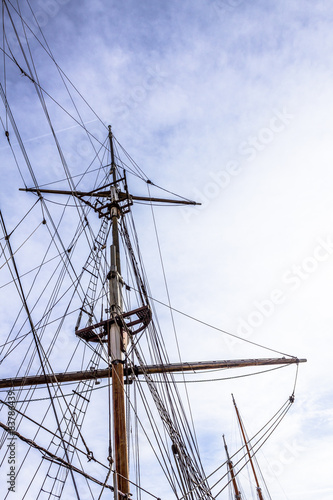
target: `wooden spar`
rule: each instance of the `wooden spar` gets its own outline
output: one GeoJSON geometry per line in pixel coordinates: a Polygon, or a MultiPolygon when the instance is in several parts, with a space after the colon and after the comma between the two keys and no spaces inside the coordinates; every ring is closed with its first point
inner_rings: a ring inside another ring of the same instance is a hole
{"type": "MultiPolygon", "coordinates": [[[[139,376],[144,374],[165,373],[191,372],[213,369],[224,369],[240,367],[260,366],[286,365],[306,362],[306,359],[290,358],[261,358],[257,359],[223,360],[220,361],[183,363],[175,363],[159,365],[147,365],[144,367],[134,366],[125,374],[129,376],[139,376]]],[[[103,369],[96,369],[88,371],[82,371],[30,376],[0,379],[0,389],[5,388],[39,385],[50,383],[63,383],[84,380],[107,378],[109,377],[109,368],[103,369]]]]}
{"type": "Polygon", "coordinates": [[[227,462],[231,477],[232,484],[235,492],[235,500],[241,500],[241,494],[237,484],[233,466],[233,464],[230,458],[228,451],[227,445],[225,440],[225,436],[223,434],[223,439],[227,457],[227,462]]]}
{"type": "MultiPolygon", "coordinates": [[[[110,190],[104,191],[97,191],[97,190],[88,192],[80,191],[56,190],[49,189],[31,188],[21,188],[18,190],[23,191],[32,192],[44,194],[60,194],[71,195],[81,199],[81,198],[86,197],[94,197],[103,198],[103,197],[110,198],[110,190]]],[[[137,201],[144,201],[160,203],[176,204],[193,205],[201,205],[201,203],[189,200],[166,199],[164,198],[148,197],[133,195],[129,195],[130,199],[137,201]]],[[[120,201],[128,197],[126,193],[119,192],[119,197],[120,201]]]]}
{"type": "Polygon", "coordinates": [[[252,469],[256,484],[258,496],[259,500],[264,500],[263,497],[262,492],[260,487],[255,469],[252,458],[249,448],[247,439],[245,433],[245,432],[239,412],[233,395],[232,396],[232,397],[236,412],[240,427],[244,442],[249,458],[250,464],[252,469]]]}

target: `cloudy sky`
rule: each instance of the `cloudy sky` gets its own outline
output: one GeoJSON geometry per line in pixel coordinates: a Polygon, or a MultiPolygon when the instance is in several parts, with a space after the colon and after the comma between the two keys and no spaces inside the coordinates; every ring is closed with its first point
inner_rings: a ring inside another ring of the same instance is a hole
{"type": "MultiPolygon", "coordinates": [[[[308,363],[300,366],[294,406],[261,458],[271,496],[276,500],[331,500],[333,493],[331,468],[332,432],[332,365],[333,227],[333,163],[332,32],[333,8],[328,2],[288,1],[206,0],[160,1],[51,0],[31,3],[57,62],[106,126],[112,124],[114,135],[154,183],[202,203],[201,207],[155,209],[172,304],[178,310],[249,340],[284,353],[308,359],[308,363]]],[[[234,383],[215,382],[211,392],[206,386],[194,391],[199,429],[206,425],[202,407],[211,408],[212,420],[222,435],[230,426],[224,419],[232,419],[231,390],[235,393],[249,431],[256,431],[259,415],[270,416],[291,393],[296,372],[291,366],[280,375],[234,383]]],[[[272,353],[175,316],[183,359],[229,359],[243,357],[269,357],[272,353]]],[[[77,171],[84,171],[85,143],[77,140],[75,125],[60,112],[55,114],[55,127],[77,171]],[[70,140],[74,153],[68,151],[70,140]]],[[[46,64],[44,52],[35,48],[43,87],[65,105],[66,101],[46,64]]],[[[42,134],[31,108],[23,125],[23,138],[34,148],[42,134]]],[[[82,117],[98,138],[107,134],[102,124],[87,107],[82,106],[82,117]]],[[[151,254],[148,265],[155,297],[165,303],[166,293],[158,284],[159,276],[151,254]]],[[[57,173],[57,164],[45,164],[45,158],[37,160],[46,183],[57,173]]],[[[12,101],[19,95],[23,77],[10,73],[13,82],[12,101]]],[[[13,210],[8,183],[0,193],[5,206],[13,210]]],[[[214,444],[214,455],[224,457],[222,442],[214,444]]],[[[143,207],[139,208],[138,223],[145,230],[143,207]]],[[[142,240],[143,249],[152,253],[151,241],[142,240]]],[[[7,156],[5,138],[0,151],[7,156]]],[[[29,110],[29,95],[23,94],[29,110]]]]}

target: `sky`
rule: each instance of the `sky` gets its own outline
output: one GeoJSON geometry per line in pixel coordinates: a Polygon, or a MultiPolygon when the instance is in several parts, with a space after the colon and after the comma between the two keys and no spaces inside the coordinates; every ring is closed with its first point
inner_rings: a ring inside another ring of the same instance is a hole
{"type": "MultiPolygon", "coordinates": [[[[331,466],[333,402],[331,360],[332,345],[333,239],[333,169],[332,31],[333,7],[328,2],[220,0],[148,1],[135,2],[51,0],[40,2],[31,3],[57,63],[105,124],[111,124],[116,137],[152,181],[158,185],[201,203],[198,207],[156,208],[161,248],[173,307],[212,325],[274,350],[309,360],[299,367],[294,406],[268,444],[261,459],[268,487],[274,500],[331,500],[333,493],[331,466]]],[[[224,455],[223,442],[211,444],[216,429],[226,433],[233,413],[230,391],[234,392],[249,431],[255,431],[258,422],[272,414],[292,392],[296,370],[292,366],[275,377],[214,383],[210,390],[205,383],[191,389],[195,401],[193,411],[204,438],[204,453],[212,461],[224,455]],[[203,409],[210,408],[209,426],[203,409]]],[[[251,357],[271,357],[272,353],[192,322],[176,313],[175,317],[183,360],[227,359],[251,357]]],[[[9,73],[13,86],[8,91],[14,111],[20,114],[19,94],[28,110],[22,123],[22,135],[45,183],[58,174],[57,161],[48,161],[46,144],[41,156],[39,147],[42,134],[29,93],[21,93],[24,77],[9,73]]],[[[86,143],[80,139],[70,119],[54,107],[54,124],[75,172],[80,172],[87,159],[86,143]]],[[[166,291],[158,285],[162,275],[157,269],[156,246],[147,235],[144,208],[138,207],[138,222],[155,298],[166,302],[166,291]]],[[[44,88],[65,105],[69,105],[38,46],[35,54],[44,88]]],[[[17,197],[12,194],[14,179],[1,185],[2,206],[7,210],[9,223],[16,218],[17,197]]],[[[96,137],[103,137],[106,129],[88,108],[82,105],[82,117],[96,137]]],[[[1,139],[0,151],[7,160],[6,139],[1,139]]]]}

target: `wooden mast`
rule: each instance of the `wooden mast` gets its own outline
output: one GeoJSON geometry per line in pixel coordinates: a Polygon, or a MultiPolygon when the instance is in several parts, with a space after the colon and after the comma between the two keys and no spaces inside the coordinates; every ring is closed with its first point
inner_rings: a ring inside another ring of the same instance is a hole
{"type": "Polygon", "coordinates": [[[250,451],[248,444],[248,441],[245,434],[245,430],[235,401],[233,394],[232,397],[236,412],[240,427],[242,435],[247,452],[255,480],[258,497],[259,500],[264,500],[263,498],[262,491],[259,485],[259,483],[255,469],[250,451]]]}
{"type": "MultiPolygon", "coordinates": [[[[117,486],[120,491],[125,494],[129,494],[129,474],[125,409],[124,376],[124,369],[123,364],[127,341],[123,337],[123,332],[117,321],[113,321],[108,327],[108,348],[109,362],[111,362],[112,382],[113,422],[115,463],[116,467],[117,481],[117,486]]],[[[109,276],[110,306],[110,318],[115,317],[122,313],[122,300],[121,289],[122,285],[120,259],[118,220],[121,215],[118,200],[116,163],[115,164],[111,126],[109,126],[109,136],[111,156],[111,171],[113,178],[113,184],[111,187],[111,199],[110,214],[112,225],[111,268],[109,276]]]]}
{"type": "Polygon", "coordinates": [[[237,483],[234,471],[233,464],[230,458],[228,451],[227,445],[225,440],[225,436],[223,434],[223,439],[227,457],[227,462],[231,477],[231,479],[235,494],[235,500],[241,500],[241,494],[239,489],[237,483]]]}

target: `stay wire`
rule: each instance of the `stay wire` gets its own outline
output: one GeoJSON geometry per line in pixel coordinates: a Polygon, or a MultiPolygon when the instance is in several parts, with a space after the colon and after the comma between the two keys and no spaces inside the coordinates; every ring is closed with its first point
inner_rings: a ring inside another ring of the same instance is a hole
{"type": "MultiPolygon", "coordinates": [[[[262,431],[266,426],[270,424],[276,417],[277,419],[279,414],[284,412],[287,407],[288,412],[293,403],[295,398],[294,395],[295,388],[295,384],[294,385],[294,389],[292,394],[288,399],[271,418],[252,438],[252,440],[256,438],[262,431]]],[[[219,467],[212,472],[208,477],[207,475],[208,479],[210,477],[218,471],[221,467],[220,465],[219,467]]],[[[296,382],[298,372],[298,368],[297,368],[295,376],[295,382],[296,382]]],[[[239,452],[237,452],[230,458],[232,458],[239,452]]],[[[242,449],[243,449],[245,445],[241,448],[242,449]]]]}
{"type": "MultiPolygon", "coordinates": [[[[172,442],[180,446],[181,456],[183,465],[186,460],[187,465],[191,471],[191,476],[193,473],[193,477],[197,477],[199,472],[198,464],[196,462],[193,455],[192,457],[187,448],[189,447],[193,453],[192,447],[187,435],[182,434],[181,427],[184,427],[184,422],[182,418],[176,418],[179,416],[176,412],[171,398],[172,394],[169,390],[161,394],[158,391],[151,376],[144,371],[145,378],[157,409],[163,422],[163,428],[168,434],[172,442]]],[[[139,353],[138,349],[135,349],[135,353],[141,367],[144,369],[145,364],[139,353]]],[[[163,387],[170,389],[170,384],[163,387]]],[[[180,406],[182,406],[180,399],[179,401],[180,406]]],[[[182,487],[180,483],[178,484],[182,487]]]]}
{"type": "MultiPolygon", "coordinates": [[[[164,463],[169,473],[168,475],[163,468],[159,458],[156,453],[154,447],[152,448],[157,458],[169,481],[170,486],[172,487],[174,492],[176,493],[172,477],[175,477],[175,473],[174,468],[171,461],[168,446],[165,439],[163,440],[160,429],[160,427],[156,422],[152,412],[151,405],[146,398],[145,394],[142,390],[141,381],[137,379],[135,380],[139,383],[138,387],[141,394],[141,399],[145,407],[151,426],[155,439],[157,445],[160,451],[160,456],[164,463]]],[[[148,385],[152,397],[156,405],[156,396],[161,399],[161,396],[157,394],[154,397],[154,393],[151,390],[151,382],[150,377],[148,374],[146,382],[149,380],[150,383],[148,385]]],[[[141,356],[138,356],[138,352],[136,350],[136,355],[139,360],[141,356]]],[[[163,429],[165,433],[165,428],[163,425],[163,429]]],[[[140,365],[142,366],[141,360],[140,365]]],[[[147,437],[145,429],[144,430],[147,437]]],[[[167,416],[169,418],[168,413],[167,416]]],[[[165,414],[164,419],[165,421],[165,414]]]]}
{"type": "MultiPolygon", "coordinates": [[[[40,426],[46,419],[48,413],[51,407],[51,403],[50,403],[48,408],[45,413],[43,418],[41,424],[36,424],[39,425],[38,429],[35,434],[34,438],[35,440],[40,430],[40,426]]],[[[37,468],[28,488],[26,491],[26,494],[31,485],[34,479],[38,474],[39,469],[42,464],[42,460],[41,462],[38,468],[37,468]]],[[[83,439],[82,438],[83,443],[86,447],[86,453],[87,457],[91,457],[93,456],[92,452],[88,449],[83,439]]],[[[24,462],[27,457],[30,450],[29,448],[24,458],[21,462],[20,468],[23,466],[24,462]]],[[[57,390],[57,391],[61,391],[59,384],[57,390]]],[[[52,441],[51,442],[49,448],[51,447],[52,441]]],[[[24,412],[22,415],[26,416],[24,412]]],[[[73,394],[70,395],[73,397],[73,394]]],[[[73,443],[70,444],[73,446],[73,443]]],[[[34,391],[36,388],[35,386],[34,391]]],[[[49,398],[46,399],[50,400],[49,398]]],[[[30,404],[30,399],[29,402],[30,404]]]]}
{"type": "Polygon", "coordinates": [[[298,357],[293,355],[287,354],[283,352],[270,348],[258,343],[243,338],[237,335],[220,328],[219,328],[204,321],[194,317],[167,304],[149,295],[149,299],[162,305],[168,308],[170,308],[174,311],[188,318],[206,326],[210,328],[240,340],[256,346],[272,352],[286,356],[291,358],[298,359],[298,357]]]}
{"type": "MultiPolygon", "coordinates": [[[[50,434],[54,437],[60,439],[59,435],[53,432],[48,428],[44,426],[39,422],[30,417],[25,413],[22,412],[16,408],[15,407],[15,412],[19,414],[21,416],[50,434]]],[[[89,453],[88,452],[81,449],[71,443],[65,439],[64,438],[64,442],[75,449],[78,453],[79,452],[88,458],[89,458],[98,464],[107,469],[109,467],[95,458],[94,455],[89,455],[89,453]]],[[[12,405],[5,401],[0,399],[0,403],[6,405],[9,409],[12,405]]],[[[20,401],[15,401],[16,404],[20,401]]]]}
{"type": "MultiPolygon", "coordinates": [[[[274,420],[273,424],[266,430],[262,437],[258,438],[258,441],[252,447],[256,446],[259,442],[263,440],[265,435],[273,428],[273,429],[268,436],[255,452],[256,454],[262,446],[267,440],[270,435],[271,435],[287,413],[291,406],[290,400],[287,400],[281,407],[265,425],[252,437],[251,441],[257,437],[265,428],[268,424],[274,420]]],[[[206,480],[213,476],[219,470],[226,465],[227,461],[225,461],[204,479],[206,480]]],[[[212,488],[216,487],[218,483],[219,483],[228,475],[228,471],[216,482],[215,482],[212,488]]],[[[245,444],[229,458],[232,459],[245,448],[245,444]]],[[[230,484],[231,480],[229,480],[225,486],[215,495],[215,498],[230,484]]],[[[242,456],[238,461],[234,463],[234,467],[244,460],[245,456],[242,456]]],[[[249,463],[248,459],[244,464],[237,472],[238,475],[245,466],[249,463]]],[[[186,499],[186,498],[191,491],[186,495],[185,495],[178,500],[186,499]]]]}
{"type": "Polygon", "coordinates": [[[174,483],[172,478],[175,476],[175,471],[172,463],[170,459],[169,453],[166,442],[162,437],[160,427],[157,423],[154,417],[150,403],[147,398],[141,386],[141,380],[136,379],[139,395],[140,393],[141,400],[146,412],[151,428],[157,447],[160,453],[160,455],[157,454],[156,448],[153,444],[147,432],[146,428],[143,424],[139,418],[137,413],[135,411],[136,418],[138,418],[139,423],[152,450],[171,487],[175,493],[176,492],[174,483]]]}
{"type": "MultiPolygon", "coordinates": [[[[85,103],[96,117],[99,122],[107,129],[107,127],[99,116],[89,104],[72,82],[58,65],[55,60],[51,52],[48,51],[43,44],[36,35],[23,18],[19,11],[15,7],[10,0],[6,0],[5,4],[9,3],[21,20],[22,24],[32,35],[55,64],[58,70],[63,76],[70,84],[80,97],[85,103]]],[[[77,120],[64,108],[46,92],[41,88],[48,96],[66,113],[81,127],[85,129],[85,127],[77,120]]],[[[26,0],[32,13],[39,30],[43,37],[45,42],[48,46],[44,35],[28,0],[26,0]]],[[[19,65],[13,56],[12,61],[17,65],[24,75],[29,77],[19,65]]],[[[7,11],[11,20],[12,21],[10,13],[7,5],[6,4],[7,11]]],[[[92,134],[88,132],[93,138],[99,142],[92,134]]],[[[14,27],[14,23],[12,22],[13,27],[14,27]]]]}
{"type": "MultiPolygon", "coordinates": [[[[5,36],[5,21],[4,8],[4,4],[2,1],[2,31],[3,35],[2,39],[3,47],[5,48],[6,37],[5,36]]],[[[4,83],[5,95],[6,93],[7,86],[6,65],[6,57],[4,51],[3,54],[3,73],[4,83]]],[[[8,121],[7,110],[6,108],[5,123],[5,130],[8,134],[8,121]]],[[[9,139],[9,136],[6,137],[9,139]]],[[[2,123],[2,118],[1,121],[2,123]]]]}
{"type": "MultiPolygon", "coordinates": [[[[63,72],[59,66],[56,62],[51,50],[43,33],[37,18],[34,13],[28,0],[27,1],[30,9],[35,21],[42,36],[46,45],[48,50],[48,54],[55,65],[57,69],[64,86],[67,92],[75,110],[80,121],[82,127],[85,131],[88,139],[95,153],[95,158],[98,157],[98,154],[101,148],[97,151],[93,143],[92,138],[88,130],[85,125],[82,117],[71,93],[65,80],[66,78],[72,86],[72,83],[63,72]]],[[[97,118],[99,118],[97,115],[84,99],[80,93],[80,96],[89,107],[94,113],[97,118]]],[[[100,120],[104,127],[105,127],[104,123],[100,120]]],[[[101,147],[105,147],[104,143],[101,147]]],[[[45,48],[42,44],[42,46],[45,51],[45,48]]],[[[77,89],[73,88],[77,91],[77,89]]]]}
{"type": "MultiPolygon", "coordinates": [[[[31,166],[25,149],[14,118],[11,111],[7,98],[1,83],[0,84],[0,93],[8,115],[10,121],[15,134],[22,153],[29,170],[31,173],[31,166]]],[[[26,184],[23,175],[15,154],[12,148],[10,140],[9,143],[20,175],[26,188],[26,184]]],[[[35,185],[38,185],[36,180],[32,175],[35,185]]]]}
{"type": "Polygon", "coordinates": [[[82,434],[81,437],[84,443],[85,444],[82,434]]]}
{"type": "MultiPolygon", "coordinates": [[[[45,367],[41,351],[42,347],[39,340],[38,336],[35,330],[33,321],[31,317],[29,308],[26,302],[25,296],[21,281],[22,280],[18,279],[18,284],[20,289],[21,299],[24,305],[31,329],[32,334],[35,341],[37,351],[39,360],[44,376],[46,375],[45,367]]],[[[61,430],[57,412],[53,401],[49,384],[47,382],[47,387],[54,414],[56,420],[59,433],[61,437],[62,443],[64,438],[61,430]]],[[[16,275],[19,279],[19,273],[16,264],[14,256],[12,256],[12,260],[16,275]]],[[[73,483],[77,496],[78,500],[79,500],[79,496],[75,479],[72,474],[73,483]]],[[[7,233],[3,218],[1,213],[0,213],[4,231],[7,237],[7,233]]],[[[9,239],[7,242],[10,253],[13,254],[11,247],[9,239]]],[[[64,450],[67,460],[68,458],[67,449],[63,443],[64,450]]],[[[45,359],[45,352],[44,357],[45,359]]]]}
{"type": "MultiPolygon", "coordinates": [[[[59,255],[55,255],[57,256],[52,257],[49,259],[44,261],[44,262],[20,275],[21,277],[22,278],[35,271],[39,269],[49,263],[59,258],[59,255]]],[[[0,289],[5,287],[13,283],[18,279],[16,278],[14,278],[14,279],[2,285],[0,285],[0,289]]],[[[1,344],[0,346],[1,348],[1,344]]]]}
{"type": "MultiPolygon", "coordinates": [[[[156,184],[150,180],[149,181],[148,179],[147,184],[153,185],[153,186],[178,198],[179,198],[184,201],[192,202],[193,201],[189,199],[164,188],[156,184]]],[[[166,205],[169,206],[174,206],[172,205],[166,205]]],[[[159,205],[162,206],[164,205],[159,205]]]]}
{"type": "MultiPolygon", "coordinates": [[[[141,286],[138,288],[141,289],[143,287],[141,286]]],[[[164,455],[165,454],[161,455],[164,456],[164,455]]],[[[133,346],[133,348],[134,348],[134,347],[133,346]]],[[[140,364],[141,364],[141,363],[140,362],[140,364]]],[[[147,380],[146,381],[147,383],[147,380]]],[[[169,399],[170,399],[170,398],[169,397],[169,399]]],[[[171,401],[170,402],[171,404],[171,401]]],[[[164,453],[165,453],[165,452],[164,451],[164,453]]],[[[167,453],[168,455],[168,452],[167,453]]]]}
{"type": "MultiPolygon", "coordinates": [[[[0,422],[0,426],[9,433],[13,434],[23,441],[27,443],[31,447],[38,449],[43,455],[43,458],[47,459],[47,456],[51,457],[53,461],[54,460],[59,464],[69,468],[72,472],[74,471],[99,484],[102,485],[103,483],[87,474],[82,470],[78,469],[69,462],[57,456],[50,452],[46,449],[38,445],[38,444],[22,435],[15,430],[11,429],[6,425],[0,422]]],[[[114,489],[110,486],[107,487],[112,490],[114,489]]]]}
{"type": "MultiPolygon", "coordinates": [[[[8,266],[9,272],[12,277],[12,281],[14,282],[17,292],[20,298],[21,298],[21,292],[19,286],[17,282],[17,276],[15,280],[15,273],[11,266],[9,264],[10,259],[6,260],[8,266]]],[[[21,313],[24,309],[23,303],[19,312],[16,317],[14,324],[15,325],[21,313]]],[[[6,230],[3,224],[3,218],[1,210],[0,209],[1,224],[3,228],[4,234],[6,234],[6,230]]],[[[10,337],[12,329],[8,334],[4,345],[6,345],[10,337]]],[[[8,249],[8,241],[3,253],[5,253],[5,249],[7,247],[8,249]]],[[[1,351],[1,355],[3,353],[4,347],[3,347],[1,351]]],[[[4,356],[1,361],[2,362],[5,357],[7,356],[4,356]]]]}
{"type": "Polygon", "coordinates": [[[37,200],[25,214],[17,224],[11,231],[8,235],[10,237],[18,228],[25,219],[35,207],[39,202],[38,198],[37,200]]]}
{"type": "MultiPolygon", "coordinates": [[[[106,165],[102,165],[93,169],[89,169],[89,168],[93,163],[96,158],[94,158],[90,163],[90,164],[85,171],[75,175],[71,175],[72,179],[76,179],[78,176],[82,180],[84,176],[98,172],[103,171],[106,165]]],[[[43,184],[39,184],[39,188],[42,188],[56,184],[61,183],[67,180],[67,177],[61,179],[43,184]]],[[[77,186],[80,182],[80,181],[75,185],[77,186]]]]}
{"type": "MultiPolygon", "coordinates": [[[[16,166],[23,183],[23,184],[26,188],[25,180],[16,155],[14,150],[10,139],[9,134],[8,130],[6,130],[5,133],[8,133],[8,134],[7,138],[9,146],[10,147],[12,156],[13,156],[14,162],[16,166]]],[[[0,82],[0,91],[2,98],[3,96],[3,90],[0,82]]],[[[3,122],[1,118],[1,122],[3,126],[3,122]]]]}
{"type": "Polygon", "coordinates": [[[116,138],[114,135],[114,140],[118,145],[119,147],[125,155],[130,161],[131,163],[137,170],[140,175],[140,178],[145,181],[149,180],[148,179],[148,178],[144,172],[139,166],[125,149],[119,142],[116,138]]]}
{"type": "Polygon", "coordinates": [[[43,44],[39,40],[29,26],[27,26],[29,30],[37,40],[45,51],[53,61],[56,66],[58,70],[69,83],[92,112],[96,117],[99,122],[107,129],[107,127],[99,116],[80,92],[74,84],[64,72],[61,68],[56,62],[44,35],[37,18],[30,5],[29,0],[26,0],[37,24],[39,30],[47,46],[47,51],[43,44]]]}
{"type": "MultiPolygon", "coordinates": [[[[153,397],[158,409],[162,411],[163,418],[165,418],[165,413],[167,413],[167,407],[169,407],[169,411],[171,411],[175,425],[174,430],[170,429],[169,425],[165,426],[171,438],[171,440],[176,431],[179,438],[183,431],[185,433],[182,438],[184,441],[184,450],[186,447],[185,442],[187,442],[187,446],[191,451],[194,457],[197,454],[192,452],[194,452],[191,442],[195,443],[187,421],[185,415],[185,413],[180,396],[177,391],[172,395],[170,391],[170,381],[172,384],[173,376],[168,375],[169,384],[164,386],[163,392],[162,396],[157,394],[154,396],[152,392],[153,397]],[[156,397],[160,398],[163,397],[163,409],[161,409],[162,399],[160,399],[156,402],[156,397]],[[173,400],[177,394],[176,406],[173,400]],[[188,438],[192,435],[191,439],[188,438]],[[184,435],[187,437],[184,439],[184,435]]],[[[167,360],[167,356],[163,357],[162,353],[164,349],[163,337],[159,340],[152,322],[148,329],[152,335],[152,344],[151,342],[152,352],[155,352],[156,358],[160,362],[165,359],[167,360]]],[[[152,389],[153,380],[149,378],[149,388],[152,389]]],[[[136,350],[134,345],[132,349],[136,350]]],[[[148,377],[146,381],[148,384],[148,377]]],[[[142,366],[141,361],[140,364],[142,366]]]]}
{"type": "MultiPolygon", "coordinates": [[[[3,89],[0,83],[0,89],[2,97],[8,108],[9,116],[13,127],[23,155],[25,159],[28,169],[35,185],[36,189],[38,189],[38,183],[23,143],[19,132],[16,125],[15,121],[8,104],[6,97],[3,93],[3,89]]],[[[42,207],[44,206],[44,210],[48,215],[52,225],[55,232],[52,238],[57,236],[61,245],[63,246],[63,243],[58,232],[55,224],[40,193],[38,193],[38,197],[42,207]]],[[[73,271],[75,276],[76,275],[75,271],[69,259],[69,265],[71,265],[73,271]]],[[[60,255],[61,253],[57,247],[57,249],[60,255]]],[[[51,129],[54,133],[52,126],[51,125],[51,129]]],[[[64,255],[68,256],[64,251],[64,255]]],[[[45,109],[46,113],[47,115],[47,111],[45,109]]],[[[65,248],[62,249],[65,251],[65,248]]]]}
{"type": "MultiPolygon", "coordinates": [[[[228,380],[232,380],[240,378],[244,378],[259,375],[280,369],[289,367],[291,365],[287,364],[284,365],[259,371],[246,374],[227,377],[210,379],[187,380],[185,382],[182,380],[173,380],[173,384],[178,384],[201,383],[210,382],[208,383],[223,381],[228,380]]],[[[170,381],[158,380],[154,380],[154,384],[168,384],[170,381]]],[[[224,371],[230,368],[222,368],[220,369],[216,369],[216,371],[224,371]]],[[[195,369],[193,375],[196,374],[195,369]]]]}
{"type": "MultiPolygon", "coordinates": [[[[255,456],[262,447],[280,424],[290,409],[291,408],[291,404],[289,404],[289,405],[284,411],[272,428],[271,432],[267,435],[266,439],[263,440],[258,448],[254,451],[252,456],[255,456]]],[[[249,462],[249,458],[237,472],[237,476],[244,468],[249,462]]],[[[219,492],[218,492],[216,496],[218,496],[228,485],[227,483],[219,492]]],[[[237,461],[234,465],[236,466],[245,458],[243,457],[237,461]]],[[[225,476],[226,475],[224,475],[218,482],[213,485],[214,488],[225,476]]],[[[255,447],[257,445],[259,441],[254,444],[255,447]]],[[[263,435],[265,436],[268,432],[268,431],[263,435]]]]}
{"type": "MultiPolygon", "coordinates": [[[[40,222],[26,238],[21,244],[22,245],[18,246],[13,254],[14,255],[16,255],[20,250],[20,249],[24,247],[24,246],[29,240],[44,223],[43,221],[41,222],[40,222]]],[[[11,256],[9,259],[5,260],[5,262],[0,266],[0,270],[9,263],[12,259],[11,256]]],[[[8,233],[8,238],[10,237],[12,233],[10,233],[9,235],[8,233]]]]}
{"type": "MultiPolygon", "coordinates": [[[[151,181],[141,168],[139,166],[125,149],[117,140],[115,137],[115,140],[125,155],[126,156],[141,175],[139,177],[146,182],[148,186],[151,185],[180,199],[186,201],[192,201],[187,198],[180,195],[174,192],[160,186],[151,181]]],[[[152,205],[150,204],[152,203],[142,203],[138,202],[138,204],[152,205]]],[[[156,205],[159,206],[164,206],[165,204],[161,205],[156,205]]],[[[167,205],[165,206],[170,206],[174,206],[172,205],[167,205]]]]}
{"type": "MultiPolygon", "coordinates": [[[[64,249],[63,255],[58,248],[58,253],[61,258],[62,258],[62,255],[68,257],[67,253],[64,248],[63,251],[64,249]]],[[[80,277],[76,276],[76,281],[80,286],[80,277]]],[[[57,233],[57,230],[54,225],[55,233],[52,237],[52,241],[54,237],[57,233]]],[[[73,248],[74,244],[72,244],[71,248],[73,248]]],[[[51,222],[52,222],[52,218],[50,217],[51,222]]],[[[61,238],[60,240],[61,244],[62,244],[61,238]]],[[[70,259],[68,262],[70,263],[70,259]]],[[[64,262],[65,264],[65,259],[64,262]]],[[[74,285],[74,282],[73,283],[74,285]]]]}
{"type": "MultiPolygon", "coordinates": [[[[91,455],[71,443],[64,441],[69,444],[72,448],[84,455],[88,458],[92,460],[106,469],[109,469],[109,466],[103,463],[96,459],[93,454],[91,455]]],[[[39,427],[48,432],[54,436],[59,438],[60,437],[30,417],[16,409],[15,411],[20,414],[25,418],[34,423],[39,427]]],[[[157,499],[159,498],[147,490],[141,487],[140,484],[137,484],[131,481],[128,481],[133,485],[137,487],[144,492],[157,499]]],[[[137,413],[136,414],[136,418],[138,422],[141,426],[145,433],[145,427],[141,421],[137,413]]],[[[2,400],[0,400],[0,403],[10,406],[9,404],[2,400]]],[[[97,390],[101,387],[93,389],[93,390],[97,390]]],[[[18,402],[20,401],[15,401],[18,402]]]]}
{"type": "MultiPolygon", "coordinates": [[[[146,409],[147,415],[150,421],[154,436],[157,444],[160,449],[162,460],[167,468],[166,459],[168,455],[167,449],[164,444],[164,453],[161,447],[162,439],[158,440],[156,436],[161,434],[152,414],[152,411],[148,402],[145,398],[143,391],[141,394],[141,399],[146,409]],[[155,425],[152,423],[155,422],[155,425]]],[[[156,453],[155,449],[152,444],[147,432],[132,403],[129,398],[129,395],[125,391],[125,397],[128,404],[131,408],[135,415],[147,439],[150,444],[153,451],[159,463],[167,478],[168,474],[166,472],[167,469],[164,468],[160,459],[156,453]]],[[[172,485],[171,478],[170,477],[169,481],[172,485]]],[[[118,377],[118,374],[115,375],[118,377]]],[[[137,386],[140,387],[140,385],[137,386]]]]}
{"type": "Polygon", "coordinates": [[[120,144],[117,140],[115,136],[113,134],[114,144],[115,158],[119,163],[123,170],[140,179],[146,182],[146,177],[145,175],[134,161],[132,158],[130,158],[128,154],[120,144]],[[119,153],[118,144],[122,151],[128,158],[132,166],[124,161],[119,153]]]}
{"type": "MultiPolygon", "coordinates": [[[[57,302],[50,303],[51,299],[50,300],[45,313],[39,321],[35,326],[36,331],[41,330],[41,338],[42,340],[44,330],[48,320],[47,319],[50,315],[57,302]],[[44,320],[44,326],[41,325],[44,320]]],[[[48,287],[53,277],[56,273],[60,262],[55,269],[50,279],[45,286],[40,292],[39,296],[36,300],[34,305],[31,309],[32,313],[39,301],[43,296],[47,287],[48,287]]],[[[41,265],[40,265],[37,273],[34,278],[33,282],[27,295],[28,299],[33,288],[38,275],[41,270],[41,265]]],[[[60,282],[63,278],[64,274],[63,272],[59,272],[58,283],[58,287],[60,282]]],[[[66,294],[68,290],[63,293],[66,294]]],[[[46,252],[44,259],[47,254],[46,252]]],[[[69,289],[72,287],[70,285],[69,289]]],[[[27,350],[26,357],[28,353],[27,350]]],[[[24,358],[22,362],[23,364],[24,358]]]]}

